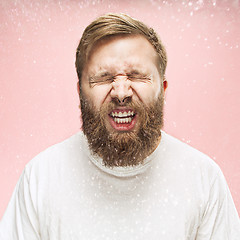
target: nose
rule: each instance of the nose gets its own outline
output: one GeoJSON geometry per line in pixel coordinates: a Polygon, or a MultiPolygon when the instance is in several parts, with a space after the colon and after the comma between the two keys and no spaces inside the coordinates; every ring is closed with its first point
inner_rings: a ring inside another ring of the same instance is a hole
{"type": "Polygon", "coordinates": [[[118,75],[114,77],[116,78],[115,79],[112,83],[112,88],[110,94],[111,98],[113,99],[117,99],[119,103],[123,104],[125,101],[126,100],[132,97],[133,93],[131,86],[131,81],[126,77],[128,76],[122,75],[118,75]]]}

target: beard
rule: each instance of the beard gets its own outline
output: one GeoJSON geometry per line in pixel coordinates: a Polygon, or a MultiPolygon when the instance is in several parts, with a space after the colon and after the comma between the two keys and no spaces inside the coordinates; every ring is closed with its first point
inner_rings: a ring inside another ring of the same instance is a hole
{"type": "Polygon", "coordinates": [[[98,112],[91,103],[82,97],[81,102],[82,124],[83,132],[87,138],[89,147],[93,154],[101,157],[105,166],[110,167],[120,166],[122,167],[139,165],[139,164],[143,163],[144,159],[154,151],[161,138],[161,129],[163,126],[163,114],[164,98],[162,90],[158,98],[158,99],[147,106],[145,104],[138,102],[134,102],[130,99],[124,106],[135,111],[138,115],[137,122],[133,130],[124,132],[114,130],[110,131],[106,128],[106,120],[110,111],[115,109],[119,106],[117,102],[113,101],[109,103],[104,103],[98,112]]]}

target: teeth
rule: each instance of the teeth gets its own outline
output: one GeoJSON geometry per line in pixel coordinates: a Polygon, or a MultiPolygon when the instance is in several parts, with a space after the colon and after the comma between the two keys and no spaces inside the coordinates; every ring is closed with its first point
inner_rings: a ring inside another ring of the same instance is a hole
{"type": "Polygon", "coordinates": [[[115,118],[117,117],[113,118],[113,120],[117,123],[129,123],[133,120],[132,119],[131,117],[125,118],[115,118]]]}
{"type": "Polygon", "coordinates": [[[127,123],[131,123],[132,119],[134,115],[134,111],[130,111],[126,112],[128,111],[120,112],[113,112],[115,111],[111,112],[111,117],[113,117],[114,122],[122,124],[127,123]]]}
{"type": "Polygon", "coordinates": [[[111,115],[113,117],[132,117],[134,114],[134,112],[132,111],[125,112],[127,111],[123,112],[112,112],[111,115]]]}

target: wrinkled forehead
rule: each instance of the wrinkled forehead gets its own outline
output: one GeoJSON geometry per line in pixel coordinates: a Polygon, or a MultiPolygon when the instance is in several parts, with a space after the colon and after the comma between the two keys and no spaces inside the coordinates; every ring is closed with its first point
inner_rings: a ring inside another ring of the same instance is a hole
{"type": "Polygon", "coordinates": [[[147,38],[147,37],[142,34],[124,33],[126,34],[121,34],[111,35],[103,37],[102,38],[97,40],[91,44],[89,44],[86,50],[86,61],[87,63],[96,50],[102,46],[112,42],[115,40],[127,39],[133,39],[139,37],[146,40],[151,46],[157,59],[159,56],[155,48],[152,44],[147,38]]]}
{"type": "Polygon", "coordinates": [[[154,48],[150,42],[143,36],[139,34],[132,35],[128,34],[123,35],[111,36],[97,41],[89,50],[88,52],[86,65],[93,65],[90,63],[94,62],[94,68],[91,69],[91,71],[100,72],[108,72],[114,74],[124,74],[133,71],[145,73],[153,62],[158,68],[159,64],[159,56],[154,48]],[[131,49],[135,47],[135,41],[140,38],[143,44],[142,48],[138,49],[135,51],[131,51],[131,49]],[[100,61],[98,62],[95,61],[95,57],[101,49],[105,49],[104,51],[104,55],[101,55],[100,61]],[[110,51],[105,51],[113,43],[117,48],[117,58],[116,56],[114,47],[114,53],[110,51]],[[127,44],[130,44],[126,46],[126,42],[122,45],[120,40],[125,40],[131,40],[127,44]],[[143,59],[148,59],[148,61],[143,61],[143,59]],[[130,49],[130,53],[126,49],[130,49]],[[116,42],[120,43],[119,46],[116,42]]]}
{"type": "Polygon", "coordinates": [[[140,34],[117,34],[113,35],[108,35],[101,38],[92,42],[93,43],[89,44],[86,50],[86,60],[88,61],[91,56],[97,48],[99,48],[104,45],[114,40],[130,37],[133,37],[138,35],[140,34]]]}

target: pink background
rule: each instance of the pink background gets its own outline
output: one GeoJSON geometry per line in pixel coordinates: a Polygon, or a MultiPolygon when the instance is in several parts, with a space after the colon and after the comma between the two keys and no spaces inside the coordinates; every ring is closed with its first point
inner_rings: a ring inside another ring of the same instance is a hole
{"type": "Polygon", "coordinates": [[[167,48],[169,61],[167,71],[167,77],[169,84],[165,109],[165,131],[180,139],[212,157],[220,166],[227,180],[239,213],[240,213],[240,195],[239,191],[240,181],[240,150],[239,143],[240,129],[239,125],[240,55],[240,5],[238,0],[213,0],[183,1],[141,0],[137,1],[119,0],[97,0],[93,1],[81,0],[76,1],[26,0],[0,0],[0,163],[0,219],[5,210],[18,179],[26,163],[47,147],[64,139],[77,132],[80,127],[80,112],[78,108],[77,81],[74,64],[75,58],[75,51],[82,32],[87,25],[98,16],[107,12],[124,12],[143,21],[157,30],[167,48]]]}

